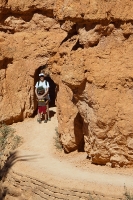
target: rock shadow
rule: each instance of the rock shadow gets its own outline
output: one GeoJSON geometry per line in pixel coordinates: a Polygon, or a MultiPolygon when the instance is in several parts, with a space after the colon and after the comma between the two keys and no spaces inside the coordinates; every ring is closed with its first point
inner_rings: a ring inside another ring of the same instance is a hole
{"type": "Polygon", "coordinates": [[[77,146],[78,153],[79,152],[84,152],[84,144],[85,146],[83,131],[83,120],[80,114],[81,113],[78,113],[74,120],[74,129],[75,139],[77,146]]]}

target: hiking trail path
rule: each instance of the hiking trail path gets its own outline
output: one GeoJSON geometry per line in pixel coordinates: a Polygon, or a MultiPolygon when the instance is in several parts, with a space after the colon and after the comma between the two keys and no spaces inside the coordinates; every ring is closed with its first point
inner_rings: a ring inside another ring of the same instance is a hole
{"type": "Polygon", "coordinates": [[[35,118],[27,119],[23,122],[15,123],[11,126],[16,129],[16,134],[23,137],[23,142],[21,146],[17,149],[19,156],[23,156],[27,158],[27,161],[19,161],[13,166],[13,170],[20,173],[34,177],[38,179],[53,183],[62,185],[68,187],[78,188],[80,189],[84,188],[90,190],[96,190],[96,191],[110,194],[110,195],[115,193],[120,194],[124,191],[124,185],[129,189],[133,188],[133,175],[131,169],[116,169],[110,168],[106,166],[100,166],[92,165],[88,159],[86,159],[87,155],[85,152],[74,152],[70,154],[64,154],[64,151],[60,152],[56,149],[54,140],[55,134],[55,129],[58,125],[56,112],[56,108],[54,107],[49,109],[55,114],[48,123],[44,123],[40,124],[37,123],[37,115],[35,118]]]}

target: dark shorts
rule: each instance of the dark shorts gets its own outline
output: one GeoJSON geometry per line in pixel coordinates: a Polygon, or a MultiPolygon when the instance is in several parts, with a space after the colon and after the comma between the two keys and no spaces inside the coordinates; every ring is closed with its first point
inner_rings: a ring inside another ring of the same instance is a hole
{"type": "Polygon", "coordinates": [[[38,112],[41,113],[46,114],[46,110],[47,110],[46,106],[38,106],[38,112]]]}

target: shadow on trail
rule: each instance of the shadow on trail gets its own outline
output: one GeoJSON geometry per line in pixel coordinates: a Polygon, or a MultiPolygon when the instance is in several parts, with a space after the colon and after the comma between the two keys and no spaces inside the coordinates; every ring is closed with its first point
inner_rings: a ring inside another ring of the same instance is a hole
{"type": "Polygon", "coordinates": [[[3,187],[3,183],[4,183],[9,172],[9,171],[15,164],[16,163],[20,161],[31,161],[36,159],[37,157],[37,155],[33,155],[19,156],[17,151],[16,151],[12,153],[11,153],[9,157],[7,159],[4,165],[0,170],[0,200],[4,200],[6,195],[8,191],[8,188],[3,187]]]}
{"type": "Polygon", "coordinates": [[[55,111],[51,110],[49,112],[50,118],[55,117],[53,116],[57,113],[55,111]]]}

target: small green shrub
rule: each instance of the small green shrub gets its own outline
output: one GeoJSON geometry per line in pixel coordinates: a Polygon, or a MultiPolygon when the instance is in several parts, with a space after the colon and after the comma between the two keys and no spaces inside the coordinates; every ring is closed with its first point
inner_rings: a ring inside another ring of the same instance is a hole
{"type": "Polygon", "coordinates": [[[14,133],[16,131],[14,129],[9,126],[5,124],[2,124],[0,128],[0,132],[5,139],[10,133],[10,135],[14,133]]]}
{"type": "Polygon", "coordinates": [[[12,127],[5,125],[7,124],[1,124],[0,131],[0,150],[3,151],[6,147],[8,141],[7,140],[8,137],[13,137],[13,132],[14,134],[15,130],[11,128],[12,127]]]}
{"type": "Polygon", "coordinates": [[[12,148],[13,150],[17,148],[20,144],[22,142],[22,138],[20,136],[16,135],[14,138],[14,144],[12,148]]]}
{"type": "Polygon", "coordinates": [[[5,124],[1,124],[0,127],[0,168],[3,167],[4,162],[5,162],[7,157],[9,156],[11,151],[12,151],[18,147],[22,140],[23,139],[19,136],[15,136],[14,134],[15,130],[9,126],[5,124]]]}
{"type": "Polygon", "coordinates": [[[58,132],[58,130],[59,129],[55,128],[55,132],[56,136],[54,137],[55,145],[56,149],[61,150],[62,150],[62,145],[60,140],[60,136],[58,132]]]}
{"type": "Polygon", "coordinates": [[[124,186],[125,189],[124,198],[125,196],[124,200],[133,200],[133,195],[129,193],[131,192],[127,191],[127,190],[126,186],[124,186]]]}

